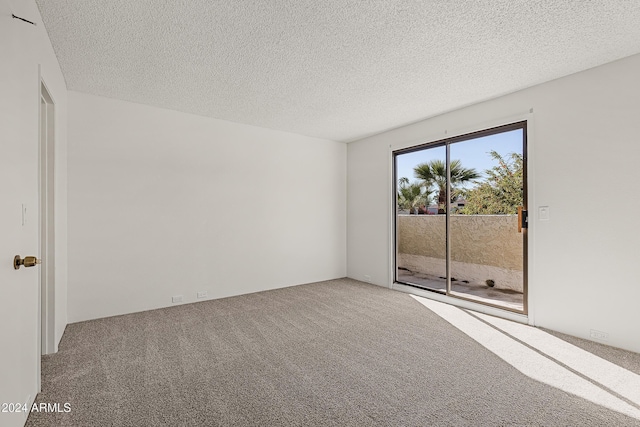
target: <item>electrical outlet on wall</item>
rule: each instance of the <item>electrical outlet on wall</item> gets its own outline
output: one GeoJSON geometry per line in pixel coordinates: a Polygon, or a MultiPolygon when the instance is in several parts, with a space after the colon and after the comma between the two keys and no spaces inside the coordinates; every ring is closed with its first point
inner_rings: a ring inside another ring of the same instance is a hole
{"type": "Polygon", "coordinates": [[[590,331],[590,337],[599,340],[607,340],[609,336],[609,334],[608,333],[592,329],[590,331]]]}
{"type": "Polygon", "coordinates": [[[183,302],[183,297],[182,295],[172,296],[172,303],[179,303],[183,302]]]}
{"type": "Polygon", "coordinates": [[[198,299],[205,298],[206,298],[208,293],[206,292],[208,291],[199,291],[201,292],[197,292],[197,297],[198,299]]]}

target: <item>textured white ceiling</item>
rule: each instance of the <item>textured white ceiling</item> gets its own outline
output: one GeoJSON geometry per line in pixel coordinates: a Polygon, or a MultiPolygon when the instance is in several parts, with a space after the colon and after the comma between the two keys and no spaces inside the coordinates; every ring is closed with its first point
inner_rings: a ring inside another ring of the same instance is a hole
{"type": "Polygon", "coordinates": [[[69,89],[233,121],[341,141],[349,141],[582,70],[640,52],[640,0],[503,0],[451,1],[261,0],[36,0],[39,7],[69,89]]]}

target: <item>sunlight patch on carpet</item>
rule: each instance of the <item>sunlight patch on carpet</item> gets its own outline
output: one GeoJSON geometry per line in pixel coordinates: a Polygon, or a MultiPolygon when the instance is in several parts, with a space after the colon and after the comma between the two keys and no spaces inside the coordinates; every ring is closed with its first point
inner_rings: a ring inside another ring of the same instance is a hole
{"type": "Polygon", "coordinates": [[[640,420],[640,376],[536,328],[474,312],[469,312],[454,306],[417,296],[411,295],[416,300],[527,376],[531,378],[608,408],[640,420]]]}

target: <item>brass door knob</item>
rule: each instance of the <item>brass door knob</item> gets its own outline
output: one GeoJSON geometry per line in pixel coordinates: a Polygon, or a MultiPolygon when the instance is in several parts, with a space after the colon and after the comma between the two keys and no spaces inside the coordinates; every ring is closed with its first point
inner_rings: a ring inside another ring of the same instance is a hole
{"type": "Polygon", "coordinates": [[[35,256],[26,256],[25,258],[21,258],[19,254],[14,257],[13,265],[16,270],[20,268],[20,266],[24,265],[26,267],[32,267],[38,264],[41,264],[41,260],[36,258],[35,256]]]}

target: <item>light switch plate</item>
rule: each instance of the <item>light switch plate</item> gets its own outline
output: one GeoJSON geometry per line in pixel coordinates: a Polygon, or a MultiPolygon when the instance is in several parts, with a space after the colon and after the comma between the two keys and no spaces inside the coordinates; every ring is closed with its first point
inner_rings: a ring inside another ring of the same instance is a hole
{"type": "Polygon", "coordinates": [[[549,221],[549,213],[550,209],[549,206],[540,206],[539,209],[539,220],[542,221],[549,221]]]}

